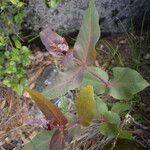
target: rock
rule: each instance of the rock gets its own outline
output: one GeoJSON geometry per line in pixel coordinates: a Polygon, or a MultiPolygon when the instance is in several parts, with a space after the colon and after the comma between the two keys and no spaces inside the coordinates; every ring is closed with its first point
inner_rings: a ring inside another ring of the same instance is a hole
{"type": "MultiPolygon", "coordinates": [[[[88,6],[88,0],[62,0],[56,9],[50,9],[46,4],[46,0],[29,0],[29,5],[27,8],[28,13],[26,26],[31,29],[38,31],[49,26],[54,30],[58,32],[63,34],[67,34],[72,33],[78,31],[81,25],[81,24],[85,10],[88,6]]],[[[96,0],[96,5],[99,13],[101,17],[100,21],[102,32],[109,33],[114,33],[129,31],[131,27],[131,20],[134,19],[137,21],[136,25],[140,25],[142,22],[144,14],[147,8],[150,8],[150,0],[100,0],[96,0]],[[124,25],[125,30],[123,28],[124,25]],[[122,24],[120,22],[121,20],[122,24]]]]}
{"type": "Polygon", "coordinates": [[[41,75],[36,82],[35,87],[36,90],[40,92],[43,92],[44,89],[55,80],[55,76],[56,77],[58,72],[57,71],[56,67],[52,65],[50,65],[46,67],[41,75]]]}
{"type": "MultiPolygon", "coordinates": [[[[45,68],[43,72],[37,80],[35,86],[35,90],[40,91],[38,92],[43,92],[47,86],[51,84],[56,78],[58,74],[58,68],[57,70],[56,66],[52,65],[50,65],[46,67],[45,68]]],[[[72,92],[68,91],[65,95],[65,99],[63,100],[67,101],[67,106],[68,104],[69,101],[73,101],[75,98],[74,99],[74,94],[72,92]]],[[[50,101],[54,103],[59,107],[60,107],[62,99],[59,97],[57,98],[56,98],[52,100],[50,101]]],[[[35,109],[34,106],[33,108],[35,109]]]]}
{"type": "MultiPolygon", "coordinates": [[[[49,85],[53,82],[54,82],[55,79],[58,73],[57,68],[56,70],[56,66],[52,65],[50,65],[46,67],[45,68],[43,72],[37,80],[35,84],[35,90],[36,90],[42,93],[48,85],[49,85]]],[[[56,98],[50,101],[54,103],[57,105],[59,104],[60,100],[60,98],[56,98]]]]}

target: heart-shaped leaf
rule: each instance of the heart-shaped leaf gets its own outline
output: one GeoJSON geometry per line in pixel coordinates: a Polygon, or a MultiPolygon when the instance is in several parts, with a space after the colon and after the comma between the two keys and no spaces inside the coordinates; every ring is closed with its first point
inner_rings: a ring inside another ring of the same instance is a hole
{"type": "Polygon", "coordinates": [[[102,116],[106,113],[108,112],[108,107],[107,106],[103,101],[103,100],[98,97],[95,97],[96,105],[96,116],[100,117],[101,116],[102,116]]]}
{"type": "Polygon", "coordinates": [[[39,108],[45,116],[47,120],[55,119],[54,120],[54,122],[57,126],[57,124],[60,125],[65,126],[68,122],[66,118],[60,110],[51,102],[43,95],[38,92],[34,90],[28,89],[30,88],[25,88],[25,92],[26,90],[30,95],[34,101],[35,101],[39,108]]]}
{"type": "Polygon", "coordinates": [[[113,104],[112,109],[111,107],[111,111],[112,111],[120,115],[124,112],[128,110],[131,110],[131,105],[126,103],[116,102],[118,103],[113,104]]]}
{"type": "Polygon", "coordinates": [[[118,128],[116,124],[113,124],[105,122],[103,123],[101,123],[100,126],[100,130],[101,134],[102,134],[109,137],[113,137],[117,136],[118,132],[118,128]]]}
{"type": "MultiPolygon", "coordinates": [[[[85,72],[83,78],[83,82],[82,80],[81,86],[83,87],[87,85],[92,85],[94,89],[94,91],[97,95],[99,94],[103,94],[105,92],[106,86],[97,78],[90,73],[89,72],[85,72]]],[[[98,76],[102,78],[103,80],[108,81],[108,76],[107,72],[106,72],[101,69],[97,67],[89,67],[89,70],[94,73],[98,76]]]]}
{"type": "Polygon", "coordinates": [[[120,124],[120,118],[118,114],[111,111],[107,111],[103,116],[107,122],[111,123],[112,124],[116,124],[118,127],[120,124]]]}
{"type": "Polygon", "coordinates": [[[78,59],[82,61],[88,65],[92,65],[94,62],[96,58],[96,55],[95,46],[100,36],[99,18],[99,16],[97,10],[95,6],[95,0],[91,0],[88,8],[85,13],[84,18],[79,34],[77,38],[77,40],[74,46],[75,55],[74,56],[78,59]]]}
{"type": "Polygon", "coordinates": [[[122,139],[133,140],[133,138],[132,133],[126,130],[123,130],[119,132],[119,134],[118,138],[122,139]]]}
{"type": "Polygon", "coordinates": [[[43,130],[39,132],[38,135],[37,135],[28,143],[24,146],[23,150],[43,150],[41,149],[45,150],[49,150],[49,147],[50,141],[54,132],[55,131],[51,131],[43,130]]]}
{"type": "Polygon", "coordinates": [[[76,67],[73,68],[67,71],[63,72],[58,72],[58,75],[57,75],[55,80],[43,91],[43,94],[50,99],[52,99],[63,95],[69,91],[70,90],[72,90],[79,87],[81,83],[83,76],[83,71],[81,67],[76,66],[76,67]]]}
{"type": "Polygon", "coordinates": [[[89,85],[80,90],[80,92],[78,96],[77,96],[75,101],[76,111],[79,118],[79,120],[83,126],[87,126],[91,124],[90,123],[95,115],[96,111],[96,103],[94,97],[94,91],[92,86],[89,85]]]}
{"type": "Polygon", "coordinates": [[[133,97],[133,95],[141,91],[145,88],[149,86],[150,84],[145,80],[143,78],[138,72],[132,69],[126,67],[126,68],[119,67],[115,67],[114,69],[113,67],[113,78],[111,80],[112,87],[110,87],[109,91],[109,95],[117,99],[129,99],[133,97]]]}
{"type": "Polygon", "coordinates": [[[116,124],[114,124],[103,122],[105,123],[101,123],[100,126],[100,132],[104,135],[110,137],[114,137],[118,136],[118,138],[122,139],[133,140],[133,138],[132,133],[126,130],[122,130],[120,131],[116,124]]]}

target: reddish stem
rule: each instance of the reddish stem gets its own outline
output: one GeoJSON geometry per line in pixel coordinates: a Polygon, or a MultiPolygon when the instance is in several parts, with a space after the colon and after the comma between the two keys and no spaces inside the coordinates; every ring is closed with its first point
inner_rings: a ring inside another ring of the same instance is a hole
{"type": "Polygon", "coordinates": [[[67,124],[66,127],[71,127],[79,125],[81,123],[78,121],[74,122],[72,122],[67,124]]]}
{"type": "Polygon", "coordinates": [[[108,81],[106,81],[103,79],[98,75],[94,72],[90,71],[87,67],[86,69],[87,71],[99,80],[107,87],[111,87],[112,86],[110,82],[108,81]]]}
{"type": "Polygon", "coordinates": [[[108,81],[106,81],[103,79],[98,75],[96,73],[89,70],[88,67],[85,62],[82,61],[78,59],[74,58],[74,62],[75,62],[79,65],[83,67],[83,69],[90,73],[91,74],[99,80],[107,87],[111,87],[112,86],[110,82],[108,81]]]}

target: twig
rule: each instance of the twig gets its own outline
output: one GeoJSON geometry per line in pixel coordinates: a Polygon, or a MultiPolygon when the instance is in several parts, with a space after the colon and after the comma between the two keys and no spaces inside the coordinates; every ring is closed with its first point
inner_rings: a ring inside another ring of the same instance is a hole
{"type": "Polygon", "coordinates": [[[2,129],[2,124],[3,126],[9,123],[12,119],[18,115],[20,115],[20,112],[25,108],[22,108],[18,111],[5,122],[2,122],[0,125],[2,129]]]}
{"type": "Polygon", "coordinates": [[[1,139],[2,139],[7,135],[10,133],[15,131],[27,125],[25,124],[22,125],[13,129],[9,131],[1,137],[0,138],[1,139]]]}
{"type": "Polygon", "coordinates": [[[141,124],[136,121],[135,120],[131,115],[130,117],[131,119],[134,124],[139,127],[143,129],[144,130],[150,130],[150,127],[145,126],[141,124]]]}
{"type": "Polygon", "coordinates": [[[129,113],[127,113],[125,117],[125,118],[120,126],[120,129],[116,137],[115,138],[111,148],[111,150],[114,150],[115,147],[119,136],[120,132],[123,128],[129,118],[129,113]]]}

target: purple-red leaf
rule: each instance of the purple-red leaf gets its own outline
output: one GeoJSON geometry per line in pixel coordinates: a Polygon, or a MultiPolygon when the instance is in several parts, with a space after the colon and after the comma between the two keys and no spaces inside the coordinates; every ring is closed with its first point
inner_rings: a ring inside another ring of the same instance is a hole
{"type": "Polygon", "coordinates": [[[65,39],[66,38],[61,37],[61,36],[54,32],[49,28],[46,28],[46,29],[40,32],[40,37],[42,42],[51,55],[53,55],[53,57],[60,61],[60,63],[66,67],[72,67],[74,65],[73,58],[74,58],[73,55],[73,51],[71,48],[70,50],[68,44],[65,39]]]}
{"type": "Polygon", "coordinates": [[[56,78],[43,92],[43,94],[49,98],[50,99],[52,99],[63,95],[69,91],[70,90],[72,90],[79,87],[81,83],[83,76],[83,71],[82,67],[76,66],[74,67],[69,69],[68,71],[64,72],[58,72],[58,74],[56,78]]]}
{"type": "Polygon", "coordinates": [[[69,47],[65,39],[66,38],[61,37],[61,36],[54,32],[49,28],[46,29],[40,32],[40,37],[42,41],[42,42],[46,48],[49,52],[51,54],[56,57],[60,57],[64,55],[69,51],[69,47]]]}
{"type": "Polygon", "coordinates": [[[64,135],[60,130],[56,130],[51,139],[49,147],[49,150],[64,150],[65,146],[65,139],[64,135]]]}
{"type": "Polygon", "coordinates": [[[62,126],[65,126],[68,122],[66,118],[60,110],[43,95],[38,92],[34,90],[28,89],[30,88],[25,88],[25,92],[26,90],[30,95],[34,101],[35,101],[39,108],[45,116],[47,120],[55,119],[54,120],[54,124],[62,126]]]}
{"type": "Polygon", "coordinates": [[[97,10],[95,6],[95,0],[91,0],[88,8],[85,13],[84,18],[79,34],[77,38],[77,40],[74,47],[75,54],[74,56],[79,59],[81,60],[88,65],[93,65],[94,61],[95,63],[96,55],[95,46],[100,36],[99,18],[99,16],[97,10]]]}

